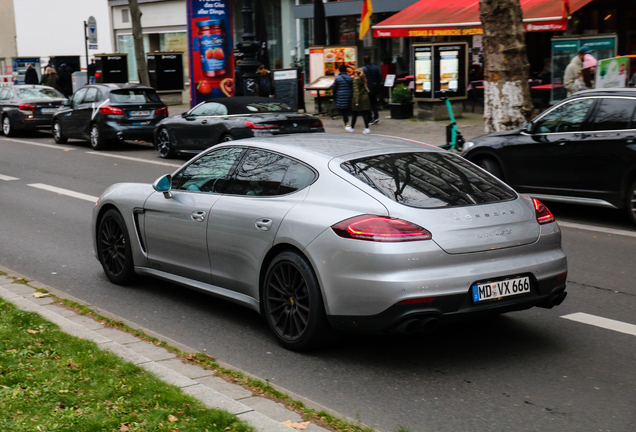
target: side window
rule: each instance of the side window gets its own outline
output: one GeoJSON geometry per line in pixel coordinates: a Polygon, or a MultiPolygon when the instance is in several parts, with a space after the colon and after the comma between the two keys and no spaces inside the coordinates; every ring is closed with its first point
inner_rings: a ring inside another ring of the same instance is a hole
{"type": "Polygon", "coordinates": [[[233,168],[243,151],[242,148],[230,147],[232,148],[224,148],[213,151],[197,159],[176,175],[172,181],[172,190],[183,190],[199,192],[205,192],[222,193],[226,182],[230,177],[233,171],[233,168]]]}
{"type": "Polygon", "coordinates": [[[86,94],[82,103],[87,103],[99,101],[99,93],[97,89],[97,88],[92,87],[87,90],[86,94]]]}
{"type": "Polygon", "coordinates": [[[81,103],[87,90],[86,88],[83,88],[79,90],[72,96],[72,101],[71,105],[73,106],[77,105],[81,103]]]}
{"type": "Polygon", "coordinates": [[[558,107],[546,115],[536,122],[536,133],[543,134],[547,133],[570,132],[574,132],[581,131],[583,123],[591,107],[596,99],[590,98],[575,100],[564,104],[558,107]]]}
{"type": "Polygon", "coordinates": [[[279,188],[284,178],[288,168],[294,161],[278,154],[262,150],[251,150],[243,160],[238,170],[231,189],[228,193],[238,195],[271,196],[278,195],[279,188]]]}
{"type": "Polygon", "coordinates": [[[596,110],[592,124],[592,130],[598,131],[607,130],[621,130],[630,128],[630,122],[635,111],[636,105],[636,99],[620,98],[609,98],[602,99],[596,110]]]}
{"type": "Polygon", "coordinates": [[[6,88],[1,91],[0,92],[0,100],[6,100],[10,99],[11,95],[11,93],[9,89],[6,88]]]}
{"type": "Polygon", "coordinates": [[[302,189],[310,185],[316,179],[316,174],[308,167],[294,160],[289,167],[279,187],[278,194],[282,195],[294,192],[302,189]]]}
{"type": "Polygon", "coordinates": [[[194,108],[190,115],[191,116],[209,116],[220,115],[216,114],[220,107],[226,108],[225,106],[218,103],[212,102],[208,102],[194,108]]]}

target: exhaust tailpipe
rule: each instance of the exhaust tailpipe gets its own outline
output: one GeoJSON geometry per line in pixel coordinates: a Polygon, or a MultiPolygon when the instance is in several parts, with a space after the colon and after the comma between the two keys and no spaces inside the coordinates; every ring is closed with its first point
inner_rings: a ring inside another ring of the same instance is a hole
{"type": "Polygon", "coordinates": [[[438,326],[439,324],[439,319],[437,318],[430,317],[422,319],[421,324],[421,331],[425,333],[431,332],[435,330],[438,326]]]}
{"type": "Polygon", "coordinates": [[[547,308],[545,309],[550,309],[556,306],[558,306],[563,302],[567,295],[567,292],[563,291],[561,292],[556,294],[551,297],[547,300],[541,304],[537,305],[540,307],[547,308]]]}
{"type": "Polygon", "coordinates": [[[414,318],[412,319],[408,319],[401,322],[395,329],[396,332],[407,334],[413,334],[421,329],[422,323],[420,320],[414,318]]]}

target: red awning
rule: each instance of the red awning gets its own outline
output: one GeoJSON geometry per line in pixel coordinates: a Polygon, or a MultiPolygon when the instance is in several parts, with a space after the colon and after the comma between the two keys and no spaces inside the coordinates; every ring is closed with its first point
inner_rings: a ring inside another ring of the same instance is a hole
{"type": "MultiPolygon", "coordinates": [[[[421,0],[406,9],[373,26],[373,37],[401,37],[471,35],[483,33],[479,13],[479,0],[421,0]]],[[[537,31],[561,31],[566,29],[568,21],[564,19],[564,0],[520,0],[525,30],[530,32],[537,31]]],[[[593,0],[569,0],[570,15],[593,0]]]]}

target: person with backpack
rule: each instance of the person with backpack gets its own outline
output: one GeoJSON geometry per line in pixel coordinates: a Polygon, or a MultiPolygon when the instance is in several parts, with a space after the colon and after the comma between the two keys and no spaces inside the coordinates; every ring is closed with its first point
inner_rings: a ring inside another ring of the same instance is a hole
{"type": "Polygon", "coordinates": [[[363,59],[365,65],[362,69],[367,79],[367,84],[369,91],[369,99],[371,107],[371,120],[369,124],[375,124],[379,122],[378,105],[378,97],[382,87],[382,76],[379,68],[371,63],[371,59],[369,55],[365,55],[363,59]]]}
{"type": "Polygon", "coordinates": [[[259,97],[271,97],[273,94],[273,88],[271,79],[269,71],[263,66],[262,68],[259,68],[258,75],[258,88],[257,92],[259,97]]]}
{"type": "Polygon", "coordinates": [[[352,117],[351,126],[344,127],[346,131],[352,133],[354,129],[358,113],[362,115],[365,127],[362,134],[369,134],[370,132],[369,128],[370,112],[371,107],[369,99],[369,90],[367,86],[367,81],[364,73],[361,68],[355,70],[353,82],[353,95],[351,108],[353,112],[352,117]]]}
{"type": "Polygon", "coordinates": [[[343,117],[344,127],[349,127],[349,110],[351,109],[353,93],[353,79],[347,73],[347,66],[343,64],[339,68],[339,73],[335,79],[332,87],[332,91],[337,108],[343,117]]]}

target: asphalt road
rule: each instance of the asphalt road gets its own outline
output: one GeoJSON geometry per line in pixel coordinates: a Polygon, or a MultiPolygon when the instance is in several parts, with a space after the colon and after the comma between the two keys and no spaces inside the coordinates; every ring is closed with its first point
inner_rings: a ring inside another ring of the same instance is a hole
{"type": "Polygon", "coordinates": [[[109,284],[94,256],[90,236],[90,219],[94,201],[109,184],[122,181],[151,182],[184,161],[162,161],[148,144],[124,143],[111,151],[95,153],[86,142],[71,141],[66,145],[56,145],[47,133],[37,133],[17,138],[0,137],[0,264],[199,350],[343,414],[387,432],[402,426],[415,431],[636,431],[636,284],[636,230],[619,211],[549,204],[562,226],[564,247],[569,259],[568,298],[561,306],[550,310],[538,308],[442,329],[432,334],[411,336],[347,335],[326,350],[304,354],[289,352],[279,347],[258,315],[237,305],[150,278],[128,288],[109,284]]]}

